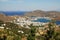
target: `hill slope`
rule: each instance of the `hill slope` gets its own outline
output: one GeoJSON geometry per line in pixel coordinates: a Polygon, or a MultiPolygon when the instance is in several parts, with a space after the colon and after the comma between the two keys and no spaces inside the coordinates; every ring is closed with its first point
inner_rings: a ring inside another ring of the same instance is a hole
{"type": "Polygon", "coordinates": [[[35,10],[36,11],[28,12],[24,15],[29,16],[50,16],[48,17],[55,16],[59,16],[60,14],[60,12],[54,11],[47,11],[35,10]]]}

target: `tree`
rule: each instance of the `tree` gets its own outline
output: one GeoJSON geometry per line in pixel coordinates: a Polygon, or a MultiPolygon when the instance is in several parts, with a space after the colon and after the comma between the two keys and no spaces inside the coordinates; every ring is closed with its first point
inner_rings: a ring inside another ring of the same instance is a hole
{"type": "Polygon", "coordinates": [[[7,38],[4,34],[3,39],[4,40],[8,39],[7,38]]]}
{"type": "Polygon", "coordinates": [[[3,40],[1,37],[0,35],[0,40],[3,40]]]}
{"type": "Polygon", "coordinates": [[[57,40],[55,38],[57,35],[56,36],[57,32],[56,34],[54,27],[55,29],[54,25],[55,27],[55,22],[53,21],[51,21],[48,25],[47,35],[46,33],[45,38],[47,40],[57,40]]]}
{"type": "Polygon", "coordinates": [[[35,40],[35,33],[36,27],[31,24],[30,26],[31,28],[30,33],[28,35],[27,40],[35,40]]]}
{"type": "Polygon", "coordinates": [[[18,25],[14,23],[8,22],[6,22],[6,26],[4,27],[8,27],[12,29],[13,28],[18,28],[18,25]]]}
{"type": "Polygon", "coordinates": [[[4,25],[4,23],[1,19],[0,21],[0,25],[1,27],[3,23],[4,25]]]}

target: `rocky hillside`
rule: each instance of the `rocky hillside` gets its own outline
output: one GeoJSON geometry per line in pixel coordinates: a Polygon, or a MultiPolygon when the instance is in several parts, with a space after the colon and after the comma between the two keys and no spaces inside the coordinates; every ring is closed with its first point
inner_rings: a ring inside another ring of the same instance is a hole
{"type": "Polygon", "coordinates": [[[36,16],[45,17],[43,16],[47,17],[51,17],[57,19],[55,20],[60,20],[60,12],[56,11],[46,11],[38,10],[34,10],[36,11],[28,12],[24,15],[27,16],[36,16]]]}
{"type": "Polygon", "coordinates": [[[4,21],[5,22],[14,20],[14,17],[3,15],[5,14],[0,14],[0,20],[4,21]]]}
{"type": "Polygon", "coordinates": [[[47,11],[35,10],[36,11],[28,12],[24,15],[29,16],[47,16],[51,17],[58,16],[60,15],[60,12],[54,11],[47,11]]]}

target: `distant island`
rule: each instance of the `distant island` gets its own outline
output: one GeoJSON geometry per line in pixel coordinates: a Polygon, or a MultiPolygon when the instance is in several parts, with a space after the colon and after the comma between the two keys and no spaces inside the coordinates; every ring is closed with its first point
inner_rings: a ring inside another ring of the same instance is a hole
{"type": "Polygon", "coordinates": [[[14,15],[23,16],[32,16],[45,17],[50,17],[55,19],[56,20],[60,20],[60,12],[58,11],[45,11],[39,10],[35,10],[33,11],[6,11],[6,12],[4,11],[0,11],[0,14],[4,14],[8,16],[16,16],[14,15]]]}

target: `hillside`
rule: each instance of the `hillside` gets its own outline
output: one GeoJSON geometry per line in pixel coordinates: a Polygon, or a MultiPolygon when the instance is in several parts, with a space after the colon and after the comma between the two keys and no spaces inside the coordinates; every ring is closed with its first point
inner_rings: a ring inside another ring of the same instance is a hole
{"type": "Polygon", "coordinates": [[[37,10],[33,11],[25,13],[25,16],[34,16],[45,17],[43,16],[47,17],[51,17],[57,19],[55,20],[60,20],[60,12],[56,11],[44,11],[40,10],[37,10]]]}
{"type": "Polygon", "coordinates": [[[44,11],[40,10],[36,10],[34,11],[28,12],[24,15],[29,16],[50,16],[51,18],[52,15],[59,16],[60,14],[60,12],[54,11],[44,11]]]}
{"type": "MultiPolygon", "coordinates": [[[[36,11],[25,12],[23,16],[34,16],[45,17],[49,17],[53,18],[57,20],[60,20],[60,12],[56,11],[48,11],[38,10],[34,10],[36,11]]],[[[0,20],[7,21],[15,20],[14,19],[14,17],[4,15],[5,13],[4,12],[0,12],[0,20]]],[[[14,14],[16,13],[10,13],[13,14],[14,14]]],[[[16,14],[17,15],[19,16],[17,13],[16,14]]],[[[19,13],[21,14],[23,13],[19,13]]],[[[13,15],[13,16],[14,16],[15,15],[13,15]]],[[[21,16],[22,15],[20,15],[20,16],[21,16]]],[[[10,15],[10,14],[9,14],[9,15],[10,15]]]]}
{"type": "Polygon", "coordinates": [[[14,17],[3,15],[5,14],[0,14],[0,20],[5,21],[3,22],[11,21],[15,19],[14,17]]]}

